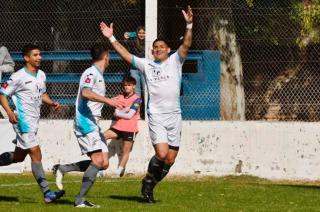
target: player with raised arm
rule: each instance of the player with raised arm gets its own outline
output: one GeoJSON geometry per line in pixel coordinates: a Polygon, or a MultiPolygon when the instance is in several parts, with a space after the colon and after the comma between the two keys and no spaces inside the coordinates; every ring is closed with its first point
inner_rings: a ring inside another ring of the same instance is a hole
{"type": "Polygon", "coordinates": [[[90,157],[90,160],[86,160],[75,163],[63,165],[56,164],[53,168],[56,175],[56,183],[59,189],[63,189],[62,178],[64,173],[72,171],[83,171],[84,173],[80,192],[76,198],[74,205],[75,207],[84,208],[96,208],[101,207],[86,200],[86,195],[94,183],[98,172],[107,168],[109,164],[108,155],[108,150],[106,142],[99,126],[99,121],[101,118],[101,111],[104,105],[105,104],[122,109],[123,103],[116,99],[105,98],[106,89],[103,74],[109,65],[109,52],[107,47],[97,44],[91,48],[91,53],[93,65],[84,71],[81,75],[76,103],[76,116],[74,122],[74,131],[83,155],[86,154],[90,157]]]}
{"type": "Polygon", "coordinates": [[[108,38],[114,48],[126,62],[131,64],[141,71],[144,75],[148,92],[148,101],[147,108],[149,131],[151,140],[155,150],[155,154],[151,159],[149,163],[147,175],[143,179],[141,192],[145,200],[150,203],[154,202],[153,191],[155,185],[159,182],[168,174],[170,167],[174,164],[180,145],[182,119],[181,115],[180,98],[180,91],[182,76],[182,67],[192,42],[192,29],[193,15],[191,7],[189,5],[187,11],[182,11],[186,23],[186,30],[183,41],[178,50],[178,51],[169,56],[170,49],[166,41],[158,38],[153,43],[152,53],[155,60],[140,58],[133,55],[117,41],[113,34],[113,23],[108,26],[103,22],[100,23],[100,29],[103,35],[108,38]]]}
{"type": "Polygon", "coordinates": [[[52,101],[46,92],[46,76],[44,72],[39,69],[41,62],[40,48],[37,45],[29,44],[24,46],[22,51],[25,64],[23,68],[12,74],[8,81],[3,84],[0,91],[0,102],[5,110],[16,133],[16,138],[14,141],[16,145],[14,152],[6,152],[0,155],[0,166],[6,166],[15,163],[24,161],[26,156],[29,155],[31,159],[31,166],[32,172],[44,196],[44,201],[47,203],[53,202],[60,198],[64,195],[65,191],[54,192],[50,190],[46,179],[41,160],[42,160],[41,152],[37,135],[41,104],[44,103],[52,107],[57,111],[61,105],[57,102],[52,101]],[[11,96],[15,106],[15,111],[12,111],[7,100],[7,96],[11,96]]]}

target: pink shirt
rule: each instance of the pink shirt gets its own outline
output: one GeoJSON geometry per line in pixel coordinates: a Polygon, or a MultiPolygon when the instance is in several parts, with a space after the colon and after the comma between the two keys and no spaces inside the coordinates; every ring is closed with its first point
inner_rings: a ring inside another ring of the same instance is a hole
{"type": "Polygon", "coordinates": [[[138,95],[134,94],[132,96],[128,97],[127,98],[122,95],[117,96],[117,98],[125,103],[125,108],[129,108],[137,111],[131,119],[125,119],[117,117],[117,121],[112,125],[112,128],[122,131],[129,132],[138,132],[138,121],[140,113],[140,106],[142,102],[141,98],[138,95]]]}

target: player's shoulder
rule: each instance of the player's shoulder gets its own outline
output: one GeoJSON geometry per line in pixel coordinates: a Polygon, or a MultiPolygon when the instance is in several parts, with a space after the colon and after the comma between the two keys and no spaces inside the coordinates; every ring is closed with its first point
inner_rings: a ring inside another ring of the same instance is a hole
{"type": "Polygon", "coordinates": [[[97,71],[96,71],[94,66],[92,66],[88,68],[81,74],[84,75],[89,76],[87,75],[96,76],[97,75],[97,71]]]}
{"type": "Polygon", "coordinates": [[[38,71],[38,76],[45,79],[46,77],[46,76],[45,72],[40,69],[38,71]]]}
{"type": "Polygon", "coordinates": [[[26,74],[26,72],[24,68],[22,68],[20,69],[15,72],[11,74],[10,78],[13,79],[21,79],[25,78],[26,74]]]}

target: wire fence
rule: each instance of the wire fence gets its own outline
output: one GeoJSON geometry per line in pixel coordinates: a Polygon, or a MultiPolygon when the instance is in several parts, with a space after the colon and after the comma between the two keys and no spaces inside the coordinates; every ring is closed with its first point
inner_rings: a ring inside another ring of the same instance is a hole
{"type": "MultiPolygon", "coordinates": [[[[220,119],[224,119],[223,113],[239,113],[233,105],[240,99],[244,99],[243,110],[245,120],[283,120],[316,121],[320,120],[320,99],[319,84],[320,80],[319,63],[319,45],[316,38],[317,32],[304,31],[303,20],[307,18],[305,13],[299,13],[299,5],[294,1],[286,1],[214,0],[201,0],[195,1],[178,0],[174,1],[158,1],[158,35],[167,39],[172,49],[178,48],[185,30],[185,25],[181,11],[190,3],[194,12],[194,34],[192,50],[215,50],[221,52],[221,61],[226,68],[221,67],[221,77],[220,86],[229,87],[229,92],[224,93],[214,88],[205,90],[204,98],[219,97],[220,105],[220,119]],[[243,89],[243,96],[239,91],[236,95],[232,87],[243,89]],[[228,107],[228,98],[233,100],[230,104],[231,111],[227,111],[224,107],[228,107]],[[231,80],[227,84],[223,80],[226,76],[231,80]]],[[[75,51],[88,50],[94,42],[104,42],[98,28],[99,21],[114,22],[115,36],[122,42],[124,31],[134,31],[138,25],[144,25],[145,1],[133,0],[113,1],[109,0],[89,1],[16,1],[12,0],[3,2],[0,7],[0,35],[2,44],[6,45],[10,51],[20,51],[23,45],[30,42],[39,44],[44,51],[75,51]]],[[[42,69],[47,73],[80,73],[90,66],[90,61],[47,61],[42,63],[42,69]]],[[[77,83],[52,83],[48,82],[48,93],[57,96],[68,93],[73,97],[77,92],[77,83]]],[[[46,106],[42,108],[44,118],[57,118],[68,119],[74,117],[74,106],[63,105],[63,112],[55,116],[46,106]]],[[[129,69],[128,65],[121,61],[111,61],[109,73],[126,74],[129,69]]],[[[120,83],[107,83],[107,96],[113,96],[121,92],[120,83]]],[[[183,72],[198,74],[198,65],[188,61],[183,72]]],[[[106,107],[103,113],[105,118],[112,118],[112,108],[106,107]]],[[[17,63],[16,70],[20,68],[23,64],[17,63]]]]}

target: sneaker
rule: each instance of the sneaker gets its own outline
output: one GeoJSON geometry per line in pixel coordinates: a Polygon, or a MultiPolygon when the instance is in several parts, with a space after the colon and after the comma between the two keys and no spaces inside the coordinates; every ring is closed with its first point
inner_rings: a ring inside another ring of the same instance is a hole
{"type": "Polygon", "coordinates": [[[153,203],[155,202],[153,194],[153,190],[155,185],[151,180],[148,180],[144,178],[142,181],[142,186],[141,193],[143,196],[144,201],[148,203],[153,203]]]}
{"type": "Polygon", "coordinates": [[[82,203],[77,205],[75,204],[74,203],[74,207],[81,208],[100,208],[100,205],[96,205],[86,200],[82,203]]]}
{"type": "Polygon", "coordinates": [[[44,199],[45,203],[50,203],[54,202],[62,197],[65,193],[65,191],[63,190],[57,192],[49,191],[51,190],[47,191],[44,195],[44,199]]]}
{"type": "Polygon", "coordinates": [[[98,170],[97,177],[104,177],[105,175],[105,171],[104,170],[100,170],[99,172],[98,170]]]}
{"type": "Polygon", "coordinates": [[[118,167],[116,171],[116,175],[119,177],[123,177],[125,172],[125,168],[121,167],[118,167]]]}
{"type": "Polygon", "coordinates": [[[62,181],[64,175],[63,174],[59,169],[60,164],[55,164],[57,165],[54,165],[52,169],[53,173],[56,177],[56,186],[57,186],[59,190],[63,190],[63,186],[62,181]]]}

